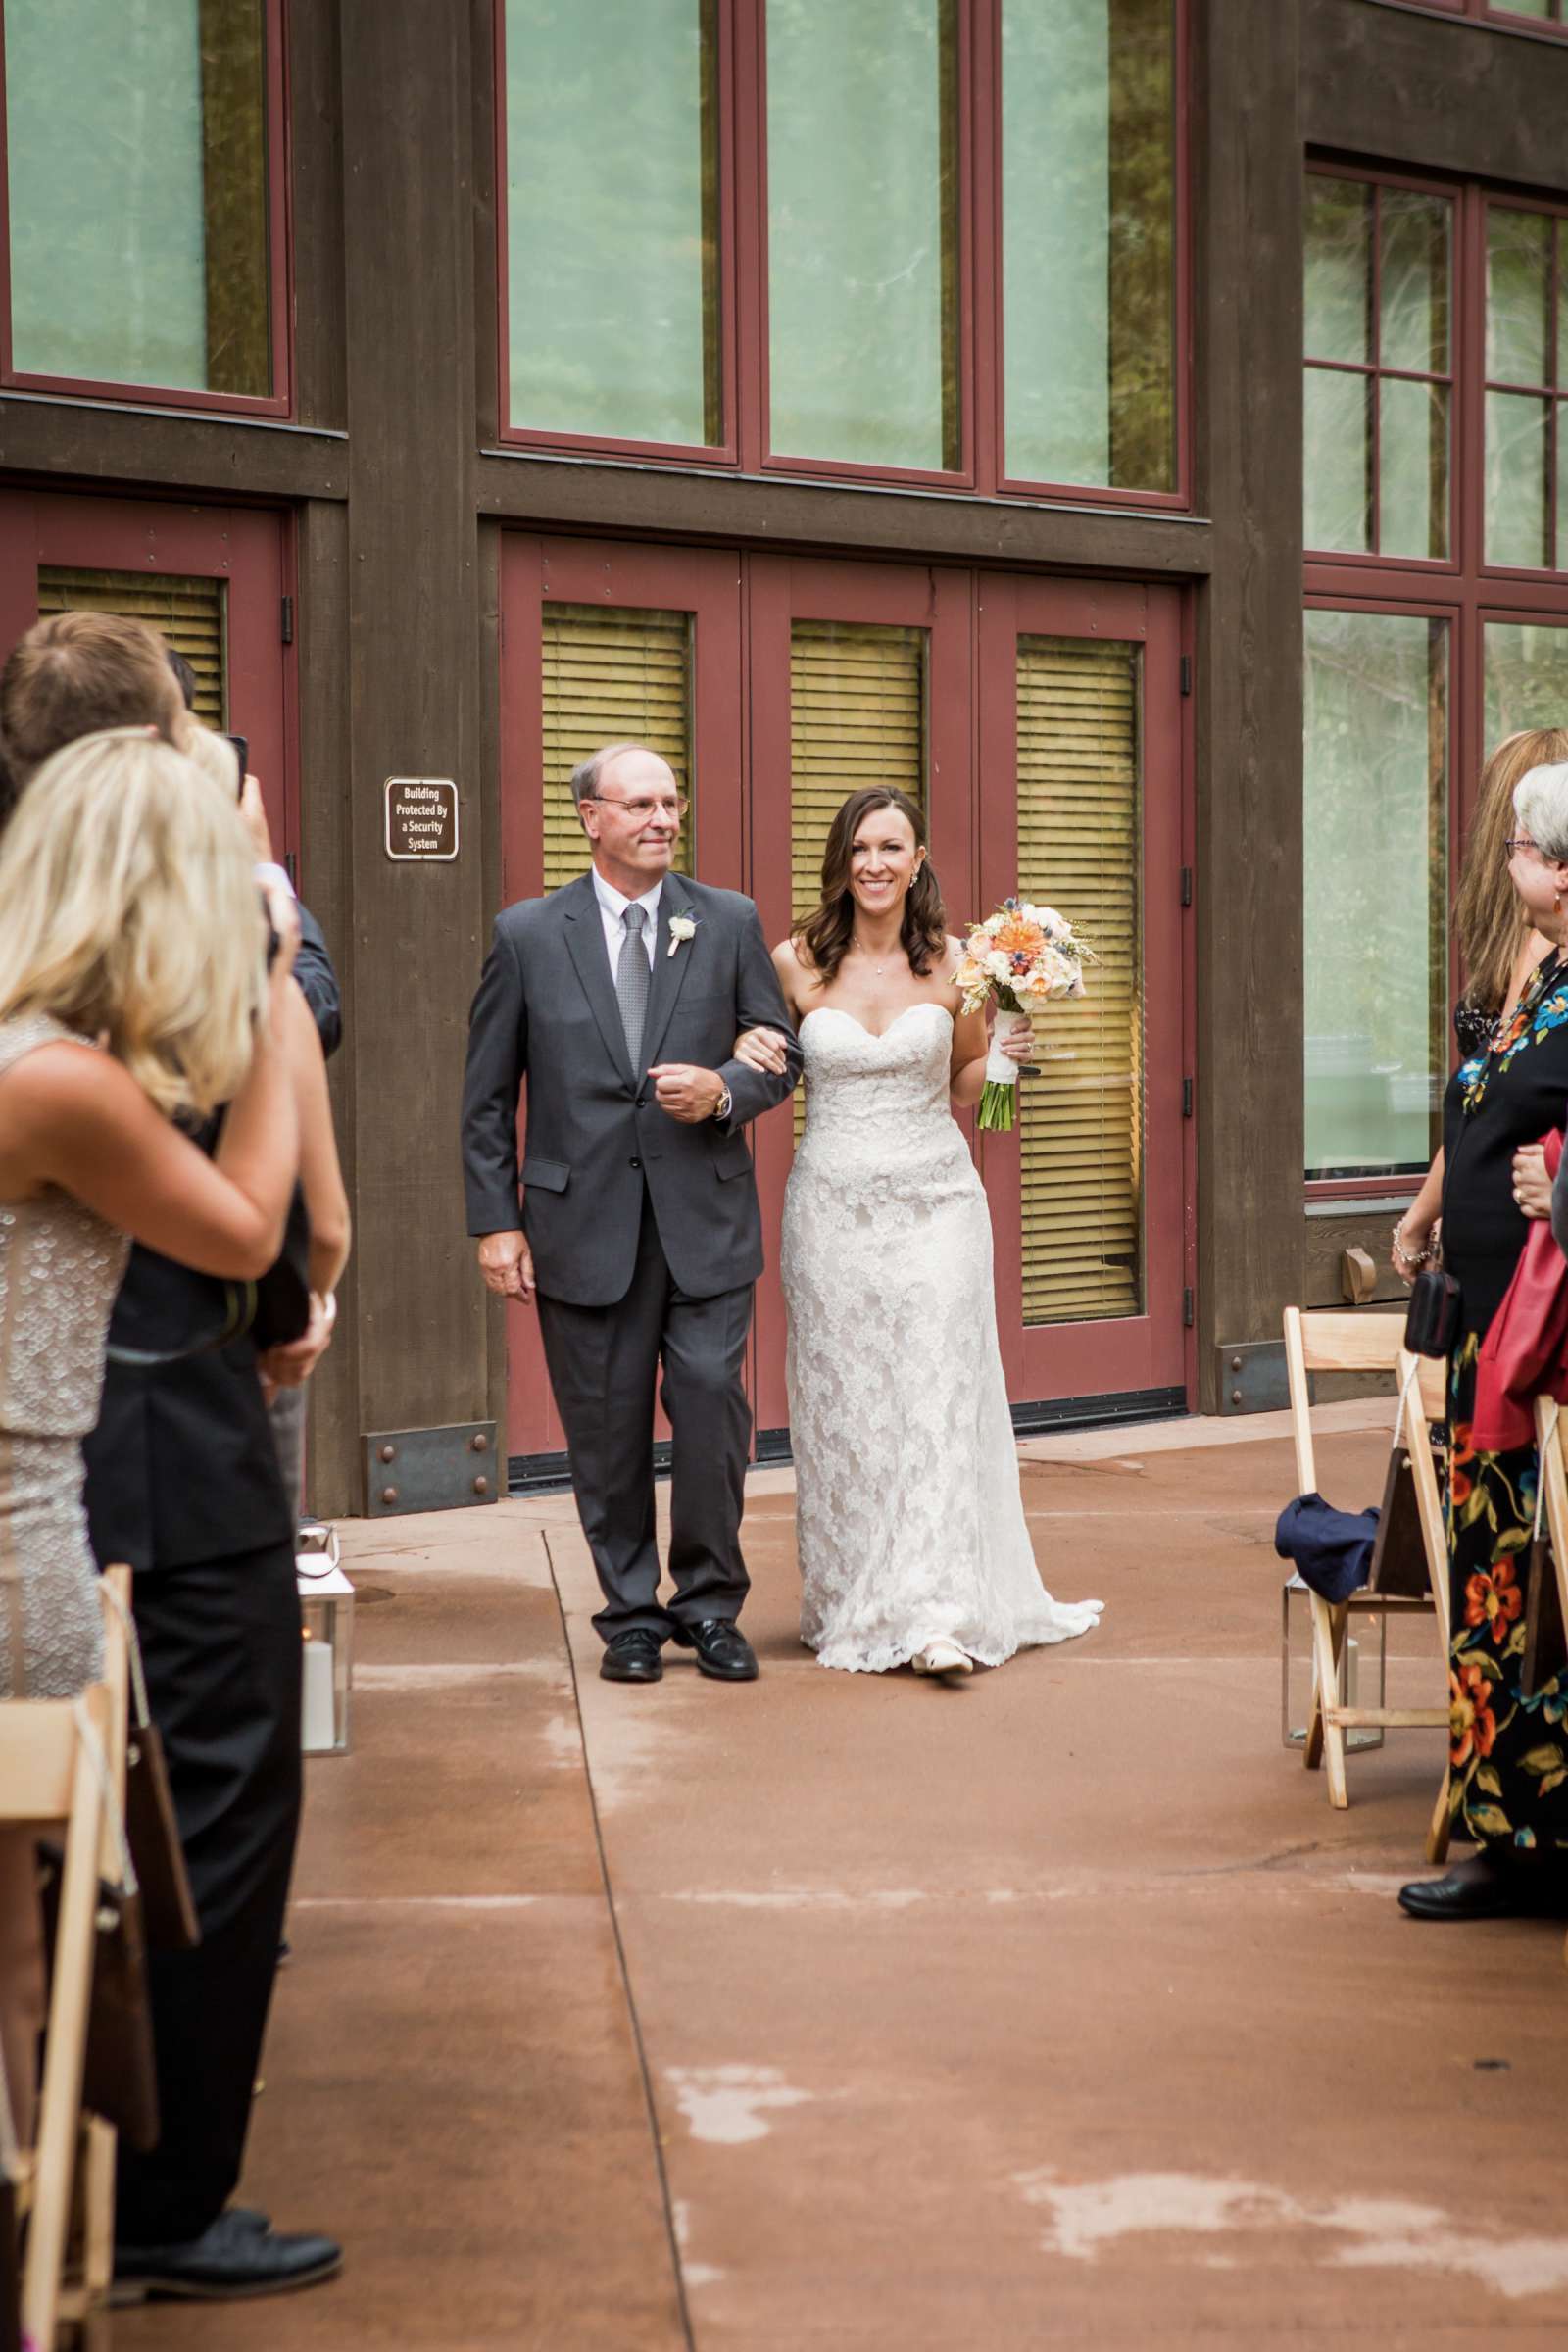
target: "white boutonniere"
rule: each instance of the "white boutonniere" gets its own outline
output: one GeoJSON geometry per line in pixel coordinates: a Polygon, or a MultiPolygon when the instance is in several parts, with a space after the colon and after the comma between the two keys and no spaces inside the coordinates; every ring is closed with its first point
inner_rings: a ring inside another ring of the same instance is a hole
{"type": "Polygon", "coordinates": [[[684,914],[672,914],[669,923],[669,943],[666,953],[672,958],[681,945],[693,938],[697,925],[697,919],[684,914]]]}

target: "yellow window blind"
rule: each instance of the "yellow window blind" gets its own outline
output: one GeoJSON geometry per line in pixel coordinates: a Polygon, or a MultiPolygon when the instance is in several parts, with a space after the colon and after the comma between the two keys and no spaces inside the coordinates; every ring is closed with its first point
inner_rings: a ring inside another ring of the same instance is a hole
{"type": "Polygon", "coordinates": [[[1024,1322],[1033,1325],[1129,1316],[1142,1310],[1143,991],[1140,891],[1140,652],[1135,645],[1022,636],[1017,653],[1017,775],[1020,895],[1057,907],[1096,952],[1085,1000],[1051,1006],[1035,1023],[1043,1074],[1023,1083],[1020,1125],[1024,1322]]]}
{"type": "Polygon", "coordinates": [[[94,611],[141,620],[157,629],[191,664],[197,678],[196,713],[207,725],[220,729],[226,724],[225,584],[222,579],[45,566],[38,573],[39,617],[71,610],[94,611]]]}
{"type": "MultiPolygon", "coordinates": [[[[849,795],[874,783],[894,786],[926,808],[925,630],[914,627],[797,619],[791,630],[791,856],[792,903],[795,921],[805,921],[819,904],[822,860],[833,817],[849,795]]],[[[796,1089],[793,1116],[797,1142],[805,1122],[805,1090],[796,1089]]]]}
{"type": "MultiPolygon", "coordinates": [[[[631,741],[647,745],[669,763],[681,793],[692,794],[691,726],[693,629],[690,613],[549,603],[543,612],[544,888],[550,892],[588,868],[591,854],[574,809],[569,781],[573,769],[595,751],[612,742],[631,741]]],[[[689,810],[676,843],[674,865],[689,874],[693,815],[689,810]]]]}
{"type": "Polygon", "coordinates": [[[795,919],[804,920],[819,904],[821,860],[832,819],[846,798],[866,785],[892,785],[925,807],[925,630],[912,627],[800,620],[793,623],[791,649],[791,793],[792,897],[795,919]]]}

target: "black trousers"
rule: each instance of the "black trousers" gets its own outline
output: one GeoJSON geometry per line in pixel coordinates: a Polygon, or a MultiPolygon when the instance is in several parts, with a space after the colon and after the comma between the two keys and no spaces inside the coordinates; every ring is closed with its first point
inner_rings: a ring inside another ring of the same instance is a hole
{"type": "Polygon", "coordinates": [[[161,1729],[203,1941],[191,1952],[148,1955],[162,2125],[159,2145],[147,2156],[121,2150],[116,2235],[122,2245],[163,2245],[197,2237],[224,2208],[239,2179],[283,1923],[302,1802],[300,1713],[302,1642],[292,1544],[275,1544],[258,1551],[146,1572],[134,1580],[133,1600],[154,1721],[161,1729]]]}
{"type": "Polygon", "coordinates": [[[739,1540],[751,1416],[744,1390],[744,1357],[754,1296],[750,1285],[709,1298],[690,1298],[672,1281],[646,1195],[635,1268],[627,1295],[610,1307],[581,1307],[539,1295],[538,1312],[552,1388],[564,1429],[577,1505],[606,1600],[593,1622],[605,1640],[640,1628],[666,1638],[673,1623],[736,1617],[750,1588],[739,1540]],[[657,1385],[672,1435],[670,1572],[677,1592],[668,1611],[659,1603],[652,1433],[657,1385]]]}

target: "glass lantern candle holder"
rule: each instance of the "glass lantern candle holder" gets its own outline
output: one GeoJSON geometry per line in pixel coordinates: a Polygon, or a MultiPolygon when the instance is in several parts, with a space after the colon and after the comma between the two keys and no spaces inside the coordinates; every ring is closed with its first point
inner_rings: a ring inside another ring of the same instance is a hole
{"type": "MultiPolygon", "coordinates": [[[[1289,1747],[1304,1746],[1315,1679],[1310,1588],[1295,1573],[1282,1587],[1282,1742],[1289,1747]]],[[[1387,1703],[1387,1611],[1351,1605],[1340,1656],[1338,1704],[1382,1709],[1387,1703]]],[[[1383,1746],[1385,1735],[1382,1726],[1349,1727],[1345,1734],[1347,1750],[1353,1753],[1383,1746]]]]}
{"type": "Polygon", "coordinates": [[[296,1556],[297,1584],[301,1606],[303,1642],[302,1745],[305,1754],[343,1754],[349,1751],[355,1591],[340,1566],[336,1532],[327,1528],[325,1545],[300,1551],[296,1556]]]}

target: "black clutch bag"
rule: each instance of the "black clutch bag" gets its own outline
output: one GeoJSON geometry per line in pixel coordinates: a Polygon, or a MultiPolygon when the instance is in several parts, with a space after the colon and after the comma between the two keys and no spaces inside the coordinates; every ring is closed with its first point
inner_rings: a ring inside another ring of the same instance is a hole
{"type": "Polygon", "coordinates": [[[1417,1275],[1411,1287],[1404,1338],[1405,1347],[1414,1353],[1436,1358],[1449,1355],[1459,1337],[1461,1297],[1459,1284],[1445,1268],[1430,1268],[1417,1275]]]}

